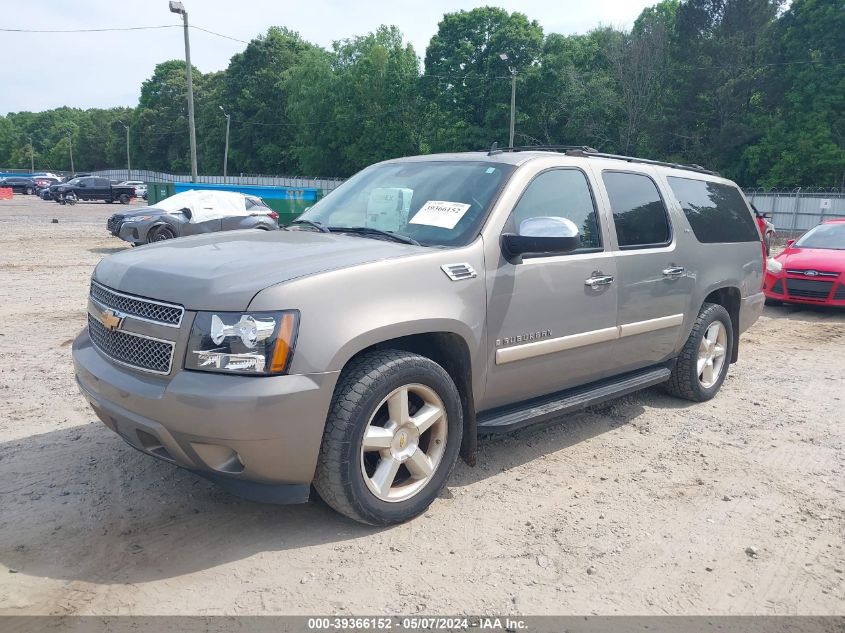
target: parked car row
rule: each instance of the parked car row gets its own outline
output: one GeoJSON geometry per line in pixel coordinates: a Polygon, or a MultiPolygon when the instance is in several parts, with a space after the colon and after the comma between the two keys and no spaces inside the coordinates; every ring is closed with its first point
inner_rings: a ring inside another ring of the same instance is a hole
{"type": "Polygon", "coordinates": [[[141,181],[125,181],[115,184],[111,180],[86,174],[78,174],[71,178],[63,179],[47,171],[29,176],[10,176],[0,179],[0,187],[12,189],[13,193],[28,195],[36,195],[45,200],[53,200],[60,203],[74,203],[78,201],[101,200],[108,203],[117,202],[126,204],[133,198],[147,198],[147,185],[141,181]]]}

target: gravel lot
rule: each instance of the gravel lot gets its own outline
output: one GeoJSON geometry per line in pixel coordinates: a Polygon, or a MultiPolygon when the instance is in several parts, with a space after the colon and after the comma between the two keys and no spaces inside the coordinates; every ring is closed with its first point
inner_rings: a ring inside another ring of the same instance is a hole
{"type": "Polygon", "coordinates": [[[739,359],[716,400],[696,406],[649,390],[566,419],[561,424],[482,441],[478,467],[458,466],[446,491],[423,518],[389,530],[364,527],[339,517],[317,500],[302,506],[276,507],[237,500],[198,477],[133,451],[98,422],[77,392],[70,362],[70,342],[84,324],[88,278],[99,259],[126,247],[104,231],[105,218],[122,206],[88,202],[69,207],[18,195],[13,201],[0,201],[0,503],[0,614],[157,614],[426,613],[841,614],[843,610],[845,454],[845,313],[789,308],[770,309],[743,339],[739,359]]]}

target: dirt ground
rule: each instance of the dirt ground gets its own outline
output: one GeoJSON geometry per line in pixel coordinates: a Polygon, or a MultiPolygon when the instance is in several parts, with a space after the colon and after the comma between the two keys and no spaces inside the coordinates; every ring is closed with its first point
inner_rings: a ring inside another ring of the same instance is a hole
{"type": "Polygon", "coordinates": [[[446,491],[422,518],[389,530],[364,527],[336,515],[318,500],[302,506],[266,506],[235,499],[206,481],[134,451],[98,422],[76,390],[70,358],[70,342],[84,324],[88,278],[99,259],[126,247],[105,232],[105,219],[119,206],[88,202],[71,208],[18,195],[0,207],[0,614],[487,614],[842,614],[843,606],[845,463],[845,313],[797,308],[770,309],[742,339],[740,356],[717,399],[699,406],[676,400],[652,389],[565,419],[561,423],[482,442],[478,467],[459,464],[446,491]]]}

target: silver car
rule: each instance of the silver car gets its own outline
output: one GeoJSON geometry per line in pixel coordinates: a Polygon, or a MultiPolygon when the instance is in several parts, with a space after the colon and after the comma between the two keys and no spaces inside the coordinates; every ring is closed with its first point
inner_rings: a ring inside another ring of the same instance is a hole
{"type": "Polygon", "coordinates": [[[167,240],[179,237],[234,230],[246,229],[277,230],[279,216],[258,197],[229,191],[191,190],[175,194],[153,205],[131,212],[114,214],[107,221],[106,228],[111,234],[135,245],[167,240]]]}
{"type": "Polygon", "coordinates": [[[331,507],[360,522],[383,525],[407,520],[425,511],[446,483],[459,454],[473,464],[479,435],[511,431],[656,384],[678,397],[699,402],[715,397],[738,354],[738,338],[761,314],[764,259],[761,239],[746,199],[734,183],[700,168],[606,155],[582,147],[553,151],[498,151],[412,157],[383,162],[361,171],[281,232],[232,232],[167,242],[106,257],[94,270],[88,303],[88,324],[72,346],[79,389],[106,426],[140,451],[198,473],[245,497],[272,502],[305,502],[312,487],[331,507]]]}

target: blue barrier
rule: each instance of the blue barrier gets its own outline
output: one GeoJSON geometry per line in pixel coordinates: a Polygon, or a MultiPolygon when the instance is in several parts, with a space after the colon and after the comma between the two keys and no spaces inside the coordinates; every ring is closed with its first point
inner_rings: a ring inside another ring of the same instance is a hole
{"type": "Polygon", "coordinates": [[[174,189],[176,193],[191,190],[221,190],[238,192],[244,194],[256,196],[265,200],[290,200],[314,202],[321,197],[322,191],[316,188],[299,188],[268,186],[220,184],[174,182],[174,189]]]}

